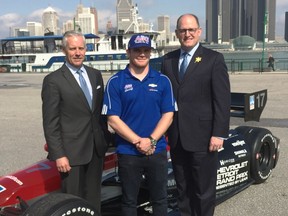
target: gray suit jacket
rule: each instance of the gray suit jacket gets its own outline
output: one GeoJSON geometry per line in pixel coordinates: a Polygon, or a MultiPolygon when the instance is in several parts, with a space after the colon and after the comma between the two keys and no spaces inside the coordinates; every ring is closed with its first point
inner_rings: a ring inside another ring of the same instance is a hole
{"type": "Polygon", "coordinates": [[[180,138],[183,148],[188,151],[207,151],[209,146],[210,136],[224,137],[228,137],[230,114],[230,97],[231,99],[229,78],[223,55],[222,54],[206,48],[200,44],[189,64],[183,79],[181,82],[178,77],[179,71],[178,64],[180,53],[180,49],[176,50],[165,55],[163,60],[161,72],[170,78],[173,87],[174,95],[178,105],[178,112],[175,112],[173,122],[168,131],[168,138],[171,148],[174,148],[180,138]]]}
{"type": "Polygon", "coordinates": [[[85,66],[87,72],[92,86],[93,96],[93,106],[91,110],[83,92],[81,88],[72,74],[65,64],[62,67],[46,76],[43,81],[42,94],[42,99],[43,103],[42,108],[44,133],[48,147],[48,157],[51,161],[67,155],[71,166],[87,164],[91,160],[93,152],[95,151],[99,157],[103,157],[107,149],[106,136],[108,132],[106,122],[102,119],[101,112],[103,100],[104,86],[102,77],[100,71],[94,69],[89,67],[85,66]]]}

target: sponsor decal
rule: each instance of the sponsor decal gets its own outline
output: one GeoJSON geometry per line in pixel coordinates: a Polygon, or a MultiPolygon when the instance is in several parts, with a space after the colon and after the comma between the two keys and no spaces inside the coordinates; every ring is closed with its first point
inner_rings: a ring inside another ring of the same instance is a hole
{"type": "Polygon", "coordinates": [[[133,90],[133,85],[131,84],[126,84],[124,87],[124,92],[131,91],[133,90]]]}
{"type": "Polygon", "coordinates": [[[248,180],[248,169],[247,171],[248,165],[248,161],[242,161],[244,162],[234,164],[227,166],[221,167],[217,170],[217,174],[216,189],[221,189],[238,184],[247,180],[248,180]]]}
{"type": "Polygon", "coordinates": [[[171,187],[176,186],[176,183],[175,179],[168,179],[167,183],[167,187],[171,187]]]}
{"type": "Polygon", "coordinates": [[[231,138],[239,136],[238,134],[229,133],[228,137],[231,138]]]}
{"type": "Polygon", "coordinates": [[[23,186],[23,182],[18,179],[18,178],[14,176],[8,176],[10,175],[6,176],[3,177],[10,179],[16,183],[21,186],[22,184],[23,186]]]}
{"type": "Polygon", "coordinates": [[[250,110],[254,110],[255,108],[255,96],[253,95],[252,94],[249,98],[249,106],[250,110]]]}
{"type": "Polygon", "coordinates": [[[268,175],[262,175],[264,174],[260,171],[258,171],[259,177],[262,179],[267,179],[270,175],[272,171],[271,168],[268,173],[266,174],[268,175]]]}
{"type": "Polygon", "coordinates": [[[150,88],[149,91],[154,92],[158,92],[158,90],[156,89],[150,88]]]}
{"type": "Polygon", "coordinates": [[[39,167],[33,168],[26,170],[26,173],[30,173],[41,170],[48,170],[52,168],[44,163],[39,163],[38,166],[39,167]]]}
{"type": "Polygon", "coordinates": [[[220,160],[220,165],[223,166],[228,163],[234,163],[235,161],[235,159],[233,158],[225,160],[220,160]]]}
{"type": "Polygon", "coordinates": [[[95,216],[95,214],[94,210],[89,209],[91,208],[86,207],[82,207],[78,206],[80,207],[75,207],[66,211],[66,212],[61,215],[62,216],[66,216],[70,215],[75,214],[79,215],[79,213],[86,213],[93,216],[94,214],[95,216]]]}
{"type": "Polygon", "coordinates": [[[245,145],[246,144],[244,140],[237,140],[237,141],[232,143],[232,144],[234,147],[241,146],[245,145]]]}
{"type": "MultiPolygon", "coordinates": [[[[153,210],[151,205],[147,206],[144,208],[145,211],[150,213],[151,215],[153,212],[153,210]]],[[[142,204],[139,206],[144,206],[149,204],[149,202],[147,202],[142,204]]]]}
{"type": "Polygon", "coordinates": [[[0,185],[0,193],[5,191],[6,189],[4,186],[0,185]]]}
{"type": "Polygon", "coordinates": [[[234,154],[237,156],[239,157],[237,158],[245,157],[247,153],[247,150],[245,149],[241,149],[243,150],[235,151],[234,150],[234,154]]]}
{"type": "Polygon", "coordinates": [[[148,85],[149,87],[156,88],[157,86],[157,84],[154,84],[152,83],[148,85]]]}
{"type": "Polygon", "coordinates": [[[265,134],[265,135],[261,140],[262,143],[266,137],[270,137],[275,144],[275,139],[272,134],[268,133],[269,134],[265,134]]]}
{"type": "Polygon", "coordinates": [[[222,149],[218,149],[218,152],[220,152],[224,150],[224,147],[220,148],[222,149]]]}
{"type": "Polygon", "coordinates": [[[158,89],[155,88],[157,88],[157,84],[154,84],[152,83],[148,85],[149,89],[149,91],[153,91],[158,92],[158,89]]]}

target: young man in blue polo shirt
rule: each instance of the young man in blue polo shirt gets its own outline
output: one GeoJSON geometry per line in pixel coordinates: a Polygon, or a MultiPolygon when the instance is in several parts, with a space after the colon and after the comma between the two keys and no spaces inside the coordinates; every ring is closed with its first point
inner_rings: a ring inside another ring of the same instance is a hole
{"type": "Polygon", "coordinates": [[[137,34],[132,36],[129,42],[127,52],[129,59],[129,63],[126,68],[112,76],[107,83],[104,99],[104,105],[101,113],[108,116],[108,124],[113,128],[116,133],[116,141],[118,157],[119,172],[119,176],[122,183],[122,216],[137,216],[137,199],[141,181],[144,173],[148,183],[150,198],[153,208],[153,215],[158,216],[163,216],[167,215],[167,157],[166,147],[167,145],[164,134],[172,122],[173,114],[176,108],[171,84],[169,79],[164,75],[152,69],[149,65],[150,56],[152,48],[150,37],[142,34],[137,34]]]}

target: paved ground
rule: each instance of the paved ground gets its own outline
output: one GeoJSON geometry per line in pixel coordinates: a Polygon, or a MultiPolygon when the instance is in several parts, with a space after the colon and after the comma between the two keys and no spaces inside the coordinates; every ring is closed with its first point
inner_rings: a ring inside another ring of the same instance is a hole
{"type": "MultiPolygon", "coordinates": [[[[287,129],[288,125],[288,73],[266,73],[262,74],[254,73],[238,73],[230,75],[232,91],[243,92],[251,92],[268,88],[268,101],[259,123],[245,123],[248,125],[254,125],[264,127],[270,129],[274,135],[278,136],[281,140],[281,148],[280,159],[277,166],[273,171],[272,175],[264,184],[254,185],[221,204],[216,209],[215,216],[242,216],[246,215],[261,216],[283,216],[288,215],[288,187],[287,183],[288,175],[286,158],[288,158],[288,151],[287,147],[288,137],[287,129]]],[[[43,137],[41,113],[41,100],[40,96],[42,80],[46,74],[18,73],[0,73],[0,161],[0,175],[7,174],[25,167],[43,158],[47,155],[43,150],[43,145],[45,142],[43,137]]],[[[231,128],[243,123],[242,119],[231,119],[231,128]]],[[[109,75],[104,75],[104,80],[107,81],[109,75]]]]}

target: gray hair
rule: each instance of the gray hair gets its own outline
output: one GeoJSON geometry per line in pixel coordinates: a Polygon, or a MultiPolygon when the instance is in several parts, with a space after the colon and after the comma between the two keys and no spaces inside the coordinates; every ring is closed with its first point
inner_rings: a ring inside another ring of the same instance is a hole
{"type": "Polygon", "coordinates": [[[66,48],[67,44],[67,39],[70,37],[82,37],[84,42],[84,46],[86,47],[85,37],[82,33],[77,31],[71,30],[72,31],[68,31],[64,33],[62,40],[62,47],[65,48],[66,48]]]}

